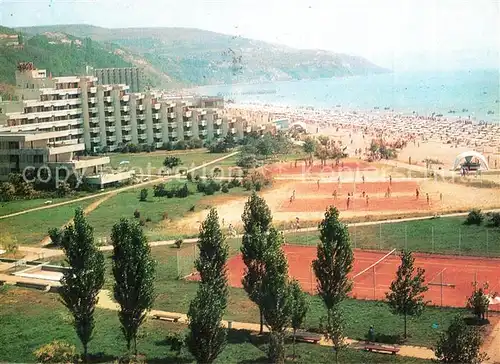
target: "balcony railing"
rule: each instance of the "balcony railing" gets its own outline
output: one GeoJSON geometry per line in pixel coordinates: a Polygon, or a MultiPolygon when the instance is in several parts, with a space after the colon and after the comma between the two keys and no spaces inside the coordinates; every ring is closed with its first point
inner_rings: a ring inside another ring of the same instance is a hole
{"type": "Polygon", "coordinates": [[[144,133],[140,134],[138,136],[139,141],[140,140],[145,140],[147,139],[147,135],[144,133]]]}
{"type": "Polygon", "coordinates": [[[169,132],[168,135],[168,136],[173,138],[177,138],[178,135],[176,131],[171,131],[173,132],[169,132]]]}
{"type": "Polygon", "coordinates": [[[190,110],[188,111],[184,111],[183,114],[184,117],[189,118],[192,116],[192,111],[190,110]]]}
{"type": "Polygon", "coordinates": [[[124,131],[131,131],[131,126],[129,125],[122,125],[121,129],[124,131]]]}
{"type": "Polygon", "coordinates": [[[90,138],[90,141],[94,143],[99,143],[101,140],[99,136],[95,137],[90,138]]]}
{"type": "Polygon", "coordinates": [[[95,87],[91,87],[87,90],[89,90],[89,93],[94,94],[97,92],[97,87],[93,86],[95,87]]]}
{"type": "Polygon", "coordinates": [[[130,98],[130,95],[126,94],[127,95],[122,95],[121,100],[125,102],[128,102],[130,98]]]}
{"type": "Polygon", "coordinates": [[[156,138],[162,138],[163,136],[164,135],[160,132],[156,132],[158,133],[154,133],[153,136],[156,138]]]}
{"type": "Polygon", "coordinates": [[[132,136],[130,135],[122,135],[122,139],[125,141],[130,141],[132,140],[132,136]]]}
{"type": "Polygon", "coordinates": [[[154,106],[155,111],[156,110],[160,110],[161,106],[161,104],[159,103],[155,103],[154,106]]]}
{"type": "Polygon", "coordinates": [[[177,128],[178,126],[177,122],[169,122],[168,125],[169,128],[177,128]]]}
{"type": "Polygon", "coordinates": [[[235,128],[231,128],[230,131],[231,134],[235,134],[236,133],[236,129],[235,128]]]}
{"type": "Polygon", "coordinates": [[[155,142],[154,144],[156,148],[159,148],[163,146],[163,142],[155,142]]]}
{"type": "Polygon", "coordinates": [[[218,118],[220,119],[216,119],[215,122],[215,124],[220,126],[221,124],[222,126],[222,119],[218,118]]]}
{"type": "Polygon", "coordinates": [[[221,133],[221,129],[215,129],[214,132],[214,134],[219,135],[221,135],[222,131],[221,133]]]}
{"type": "Polygon", "coordinates": [[[159,120],[160,118],[160,114],[158,113],[153,113],[152,116],[153,119],[159,120]]]}
{"type": "Polygon", "coordinates": [[[92,113],[96,113],[98,112],[98,108],[96,107],[89,107],[89,112],[92,113]]]}
{"type": "Polygon", "coordinates": [[[137,129],[142,130],[146,130],[147,128],[148,127],[144,124],[138,124],[137,127],[137,129]]]}
{"type": "Polygon", "coordinates": [[[106,116],[105,118],[105,122],[114,122],[116,121],[116,117],[114,116],[106,116]]]}
{"type": "Polygon", "coordinates": [[[77,114],[81,114],[82,112],[82,108],[73,108],[68,110],[68,114],[73,115],[77,114]]]}
{"type": "Polygon", "coordinates": [[[122,121],[130,121],[131,119],[130,115],[122,115],[121,118],[122,121]]]}
{"type": "Polygon", "coordinates": [[[154,124],[153,122],[153,127],[156,129],[161,129],[162,125],[163,124],[159,122],[155,122],[154,124]]]}
{"type": "Polygon", "coordinates": [[[90,97],[89,96],[88,101],[90,104],[95,104],[96,102],[96,98],[94,97],[90,97]]]}
{"type": "Polygon", "coordinates": [[[117,139],[118,138],[114,135],[110,136],[106,136],[106,140],[112,142],[116,141],[117,139]]]}
{"type": "Polygon", "coordinates": [[[90,119],[89,117],[89,122],[92,124],[98,124],[99,122],[99,118],[97,117],[91,117],[90,119]]]}
{"type": "Polygon", "coordinates": [[[184,123],[184,127],[188,128],[192,127],[192,122],[190,121],[185,121],[184,123]]]}
{"type": "Polygon", "coordinates": [[[107,112],[114,112],[114,110],[115,110],[113,106],[108,106],[104,107],[104,110],[107,112]]]}
{"type": "Polygon", "coordinates": [[[105,129],[107,132],[114,132],[116,131],[116,127],[114,126],[106,126],[105,129]]]}
{"type": "Polygon", "coordinates": [[[98,127],[90,127],[89,130],[89,132],[94,133],[100,133],[100,128],[98,127]]]}
{"type": "Polygon", "coordinates": [[[121,111],[128,112],[130,109],[131,108],[127,105],[123,105],[120,107],[121,111]]]}
{"type": "Polygon", "coordinates": [[[184,131],[184,135],[189,137],[193,136],[193,132],[190,130],[186,131],[184,131]]]}
{"type": "Polygon", "coordinates": [[[199,123],[199,125],[203,127],[207,126],[207,121],[205,120],[201,120],[199,123]]]}
{"type": "Polygon", "coordinates": [[[75,129],[70,129],[70,135],[76,135],[83,134],[84,130],[83,128],[77,128],[75,129]]]}
{"type": "Polygon", "coordinates": [[[176,117],[176,113],[174,112],[169,112],[168,114],[167,112],[167,117],[170,118],[174,118],[176,117]]]}
{"type": "Polygon", "coordinates": [[[138,114],[137,117],[138,120],[145,120],[145,115],[143,114],[138,114]]]}
{"type": "Polygon", "coordinates": [[[200,116],[201,114],[202,116],[207,114],[207,111],[205,110],[201,110],[200,112],[200,116]]]}
{"type": "Polygon", "coordinates": [[[111,102],[112,100],[111,96],[106,96],[103,98],[104,102],[111,102]]]}
{"type": "Polygon", "coordinates": [[[142,111],[144,110],[144,105],[137,105],[137,108],[135,109],[142,111]]]}
{"type": "Polygon", "coordinates": [[[208,134],[207,131],[208,130],[201,130],[199,133],[200,135],[205,136],[208,134]]]}

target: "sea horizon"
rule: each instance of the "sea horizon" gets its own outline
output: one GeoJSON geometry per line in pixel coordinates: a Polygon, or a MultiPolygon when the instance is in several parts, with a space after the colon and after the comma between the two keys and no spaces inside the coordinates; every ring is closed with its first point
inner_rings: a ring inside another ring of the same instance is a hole
{"type": "Polygon", "coordinates": [[[435,71],[415,71],[395,72],[367,75],[357,75],[329,78],[253,83],[216,85],[195,87],[190,90],[203,95],[222,96],[236,103],[247,104],[263,104],[294,107],[309,107],[325,109],[340,109],[344,111],[359,111],[388,110],[405,114],[434,115],[441,114],[445,117],[464,118],[475,121],[500,122],[500,71],[495,69],[476,69],[470,70],[435,71]]]}

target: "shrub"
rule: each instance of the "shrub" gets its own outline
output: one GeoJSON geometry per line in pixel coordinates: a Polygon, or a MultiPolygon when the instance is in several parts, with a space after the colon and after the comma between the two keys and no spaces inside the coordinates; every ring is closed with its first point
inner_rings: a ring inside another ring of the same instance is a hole
{"type": "Polygon", "coordinates": [[[201,178],[199,175],[196,175],[194,178],[195,181],[198,182],[202,179],[201,178]]]}
{"type": "Polygon", "coordinates": [[[14,255],[16,255],[19,247],[17,243],[17,240],[8,233],[5,233],[0,236],[0,246],[5,250],[7,254],[14,255]]]}
{"type": "Polygon", "coordinates": [[[229,191],[228,185],[223,185],[221,189],[222,192],[224,193],[228,193],[229,191]]]}
{"type": "Polygon", "coordinates": [[[215,190],[215,186],[212,184],[208,184],[206,185],[205,186],[204,191],[205,195],[212,195],[216,192],[215,190]]]}
{"type": "Polygon", "coordinates": [[[9,182],[2,182],[4,183],[0,183],[0,200],[5,202],[13,200],[16,192],[15,185],[9,182]]]}
{"type": "Polygon", "coordinates": [[[171,169],[178,166],[182,164],[182,162],[180,159],[180,158],[173,156],[167,156],[162,164],[166,167],[170,169],[171,169]]]}
{"type": "Polygon", "coordinates": [[[468,225],[481,225],[484,219],[484,216],[480,209],[474,209],[470,211],[465,221],[465,224],[468,225]]]}
{"type": "Polygon", "coordinates": [[[141,202],[143,202],[147,200],[148,192],[148,190],[144,188],[140,191],[140,195],[139,198],[141,202]]]}
{"type": "Polygon", "coordinates": [[[183,140],[178,141],[175,145],[175,149],[178,150],[186,150],[187,148],[187,143],[183,140]]]}
{"type": "Polygon", "coordinates": [[[239,181],[236,177],[232,177],[234,178],[229,182],[229,188],[240,187],[241,185],[240,179],[239,181]]]}
{"type": "Polygon", "coordinates": [[[175,190],[173,189],[169,190],[166,190],[165,193],[167,198],[173,198],[175,194],[175,190]]]}
{"type": "Polygon", "coordinates": [[[488,213],[489,218],[489,222],[491,226],[496,227],[500,227],[500,213],[498,212],[488,213]]]}
{"type": "Polygon", "coordinates": [[[134,214],[134,218],[140,218],[140,213],[137,209],[135,210],[133,216],[134,214]]]}
{"type": "Polygon", "coordinates": [[[60,246],[61,244],[63,232],[63,230],[59,228],[52,228],[48,230],[48,234],[53,245],[56,246],[60,246]]]}
{"type": "Polygon", "coordinates": [[[139,225],[141,226],[145,226],[146,224],[146,222],[142,217],[139,221],[139,225]]]}
{"type": "Polygon", "coordinates": [[[188,172],[186,176],[187,180],[190,182],[194,181],[193,180],[193,177],[191,172],[188,172]]]}
{"type": "Polygon", "coordinates": [[[164,142],[162,149],[164,149],[168,151],[170,151],[174,149],[173,143],[169,141],[165,143],[164,142]]]}
{"type": "Polygon", "coordinates": [[[150,217],[147,217],[146,220],[146,222],[151,222],[152,221],[150,217]]]}
{"type": "Polygon", "coordinates": [[[191,212],[194,212],[195,211],[195,207],[197,206],[193,205],[189,208],[190,213],[191,212]]]}
{"type": "Polygon", "coordinates": [[[179,249],[180,249],[183,243],[183,239],[178,239],[174,242],[174,246],[179,249]]]}
{"type": "Polygon", "coordinates": [[[166,195],[165,185],[163,184],[153,185],[153,195],[156,197],[162,197],[166,195]]]}
{"type": "Polygon", "coordinates": [[[42,346],[33,353],[39,363],[71,363],[75,362],[77,358],[77,354],[75,346],[62,341],[56,340],[48,344],[42,346]]]}
{"type": "Polygon", "coordinates": [[[178,333],[169,333],[166,338],[166,342],[170,347],[170,351],[174,352],[176,356],[179,356],[185,343],[185,338],[182,334],[178,333]]]}
{"type": "Polygon", "coordinates": [[[197,191],[201,193],[204,193],[206,188],[206,184],[203,181],[199,180],[197,184],[197,191]]]}
{"type": "Polygon", "coordinates": [[[189,191],[187,184],[185,183],[182,187],[176,190],[175,196],[180,198],[184,198],[188,197],[190,192],[189,191]]]}
{"type": "Polygon", "coordinates": [[[164,212],[162,217],[164,221],[165,220],[168,220],[168,216],[169,216],[167,212],[164,212]]]}

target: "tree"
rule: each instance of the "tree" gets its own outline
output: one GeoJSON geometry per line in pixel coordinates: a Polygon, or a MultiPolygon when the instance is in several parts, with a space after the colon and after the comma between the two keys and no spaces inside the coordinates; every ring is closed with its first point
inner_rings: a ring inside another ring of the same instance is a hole
{"type": "Polygon", "coordinates": [[[242,215],[242,219],[244,227],[244,233],[242,239],[242,245],[241,247],[242,257],[246,267],[242,283],[245,290],[252,301],[259,306],[260,318],[260,334],[263,334],[263,315],[260,302],[262,277],[264,273],[264,264],[263,257],[267,244],[266,238],[272,219],[271,212],[264,199],[259,197],[254,191],[245,204],[244,211],[242,215]]]}
{"type": "Polygon", "coordinates": [[[48,234],[53,246],[58,247],[61,245],[63,233],[64,232],[62,229],[58,228],[52,228],[48,230],[48,234]]]}
{"type": "Polygon", "coordinates": [[[338,353],[343,347],[343,322],[339,304],[345,299],[352,288],[352,282],[347,278],[353,266],[353,254],[348,231],[347,226],[339,221],[339,212],[335,207],[330,206],[325,213],[324,218],[319,225],[320,235],[320,242],[317,247],[317,257],[312,264],[316,276],[318,292],[327,310],[326,326],[324,328],[326,332],[326,336],[333,341],[336,348],[336,358],[338,361],[338,353]]]}
{"type": "Polygon", "coordinates": [[[155,262],[152,258],[150,248],[146,236],[138,223],[122,219],[112,227],[111,237],[113,248],[113,263],[112,268],[115,281],[114,286],[114,297],[120,306],[118,315],[127,344],[127,349],[130,353],[132,340],[134,344],[134,352],[137,356],[137,332],[144,321],[147,313],[152,307],[154,296],[155,262]]]}
{"type": "Polygon", "coordinates": [[[198,242],[199,256],[195,263],[196,268],[200,275],[200,284],[196,296],[190,305],[188,313],[190,331],[186,340],[187,346],[199,364],[212,363],[223,350],[226,344],[227,330],[221,326],[221,321],[227,305],[228,290],[226,265],[229,249],[220,227],[218,215],[216,209],[211,209],[201,227],[198,242]]]}
{"type": "Polygon", "coordinates": [[[74,222],[65,228],[61,241],[61,245],[67,261],[69,265],[69,269],[65,270],[61,279],[61,286],[59,292],[63,303],[73,316],[75,329],[84,349],[84,359],[87,360],[88,349],[88,345],[91,340],[95,323],[94,318],[94,313],[98,298],[98,294],[103,286],[105,269],[103,254],[98,249],[94,241],[93,233],[93,229],[86,220],[82,209],[78,208],[75,212],[74,222]]]}
{"type": "Polygon", "coordinates": [[[308,310],[308,306],[307,297],[305,293],[301,290],[300,284],[297,280],[293,280],[290,284],[290,292],[292,300],[291,321],[291,326],[293,330],[293,359],[295,359],[295,354],[296,332],[302,326],[308,310]]]}
{"type": "Polygon", "coordinates": [[[144,189],[141,189],[139,198],[141,202],[143,202],[147,200],[148,195],[148,191],[145,187],[144,189]]]}
{"type": "Polygon", "coordinates": [[[180,159],[180,158],[173,156],[167,156],[162,164],[166,167],[170,169],[171,169],[178,166],[182,164],[182,162],[180,159]]]}
{"type": "Polygon", "coordinates": [[[8,182],[2,182],[4,183],[0,183],[0,200],[5,202],[12,201],[14,198],[16,193],[16,189],[14,185],[12,183],[8,182]]]}
{"type": "Polygon", "coordinates": [[[442,333],[436,345],[435,354],[438,360],[444,363],[459,363],[478,364],[487,359],[485,354],[480,352],[480,348],[482,341],[479,330],[475,327],[468,327],[460,315],[456,315],[452,321],[446,332],[442,333]]]}
{"type": "Polygon", "coordinates": [[[303,148],[305,153],[309,154],[310,161],[312,165],[313,158],[313,155],[316,149],[316,143],[314,139],[310,137],[307,137],[304,142],[303,148]]]}
{"type": "Polygon", "coordinates": [[[417,268],[415,275],[414,258],[411,252],[405,251],[401,251],[401,263],[397,271],[397,276],[390,286],[390,292],[386,293],[388,304],[394,314],[402,315],[404,318],[404,338],[407,339],[407,316],[419,316],[423,311],[426,304],[423,295],[428,289],[424,284],[425,277],[424,276],[425,270],[421,268],[417,268]]]}
{"type": "Polygon", "coordinates": [[[71,189],[70,185],[66,182],[60,182],[57,187],[56,192],[57,196],[62,198],[63,197],[64,197],[71,193],[71,189]]]}
{"type": "Polygon", "coordinates": [[[485,319],[485,315],[488,310],[489,304],[489,299],[484,290],[488,289],[488,285],[484,284],[482,288],[478,286],[477,282],[474,282],[473,285],[474,290],[470,297],[469,297],[467,302],[467,306],[472,312],[475,315],[478,322],[485,319]]]}
{"type": "Polygon", "coordinates": [[[282,248],[282,238],[279,232],[275,228],[271,228],[267,237],[267,248],[263,254],[264,262],[264,273],[262,277],[262,285],[261,302],[262,312],[268,327],[270,328],[270,339],[268,353],[268,357],[271,363],[285,363],[285,335],[286,329],[290,322],[293,306],[293,302],[288,279],[288,266],[286,258],[282,248]]]}

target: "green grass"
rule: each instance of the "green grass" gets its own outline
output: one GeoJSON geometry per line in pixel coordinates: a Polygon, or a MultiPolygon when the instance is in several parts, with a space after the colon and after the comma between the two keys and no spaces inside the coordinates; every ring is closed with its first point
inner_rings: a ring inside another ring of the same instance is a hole
{"type": "Polygon", "coordinates": [[[20,245],[30,245],[39,243],[47,234],[48,229],[54,227],[61,227],[73,218],[75,209],[79,207],[85,208],[95,200],[93,199],[83,201],[49,209],[42,210],[3,219],[0,220],[0,230],[2,234],[8,233],[15,237],[20,245]]]}
{"type": "MultiPolygon", "coordinates": [[[[170,246],[152,247],[152,255],[158,261],[155,287],[157,295],[154,305],[155,309],[173,312],[187,313],[191,300],[195,297],[198,284],[194,282],[178,279],[178,265],[188,267],[194,262],[193,244],[185,244],[180,250],[170,246]]],[[[354,339],[363,340],[368,331],[369,326],[373,325],[381,341],[388,343],[398,342],[403,332],[403,321],[401,317],[392,315],[385,302],[349,299],[342,304],[347,324],[346,330],[347,336],[354,339]]],[[[465,310],[452,308],[428,307],[420,317],[408,319],[408,344],[430,347],[435,344],[440,332],[447,327],[454,315],[465,310]],[[437,330],[431,327],[436,323],[440,326],[437,330]]],[[[229,304],[226,312],[225,319],[243,322],[258,323],[259,315],[256,305],[251,302],[243,289],[235,288],[229,288],[229,304]]],[[[318,330],[325,313],[321,300],[316,296],[309,296],[309,309],[304,327],[312,331],[318,330]]],[[[106,270],[107,274],[105,288],[112,290],[113,280],[111,266],[111,252],[106,252],[106,270]]],[[[236,253],[239,245],[235,239],[228,240],[231,252],[236,253]]]]}
{"type": "MultiPolygon", "coordinates": [[[[386,224],[379,224],[355,227],[350,227],[349,230],[353,246],[357,248],[386,250],[407,248],[413,251],[444,254],[457,254],[479,256],[500,256],[500,229],[487,226],[486,222],[480,226],[463,224],[465,217],[443,218],[386,224]]],[[[318,231],[313,232],[291,233],[286,235],[287,242],[291,244],[316,245],[318,241],[318,231]]]]}
{"type": "MultiPolygon", "coordinates": [[[[150,153],[120,153],[110,154],[111,164],[115,169],[120,167],[119,163],[123,161],[129,161],[129,164],[125,165],[130,169],[134,169],[137,173],[148,174],[157,174],[162,167],[163,169],[163,161],[168,156],[176,156],[180,158],[182,162],[181,168],[189,169],[209,162],[221,158],[231,153],[210,153],[204,149],[198,149],[200,150],[177,151],[158,151],[150,153]]],[[[228,166],[231,163],[235,163],[236,159],[231,158],[231,162],[222,161],[206,167],[206,172],[211,171],[220,164],[228,166]]],[[[206,173],[202,173],[203,169],[197,173],[204,175],[206,173]]]]}
{"type": "MultiPolygon", "coordinates": [[[[54,340],[63,340],[76,346],[78,351],[82,350],[71,323],[71,316],[58,300],[57,295],[15,288],[0,288],[0,321],[2,325],[2,335],[0,335],[0,362],[36,362],[32,353],[39,347],[54,340]]],[[[193,359],[185,347],[178,358],[174,356],[165,340],[168,333],[177,332],[186,332],[186,326],[158,321],[147,320],[139,332],[138,351],[145,356],[149,363],[194,363],[193,359]]],[[[92,362],[112,362],[126,353],[125,343],[120,329],[117,313],[112,311],[97,309],[94,336],[89,346],[92,362]]],[[[228,344],[215,363],[266,363],[267,336],[259,337],[247,331],[241,330],[229,330],[228,344]]],[[[342,353],[340,358],[343,363],[375,362],[380,363],[427,363],[428,361],[403,357],[369,353],[349,349],[342,353]]],[[[297,344],[297,352],[299,359],[295,363],[328,362],[333,360],[331,348],[308,344],[297,344]]],[[[291,344],[287,343],[287,355],[291,354],[291,344]]]]}

